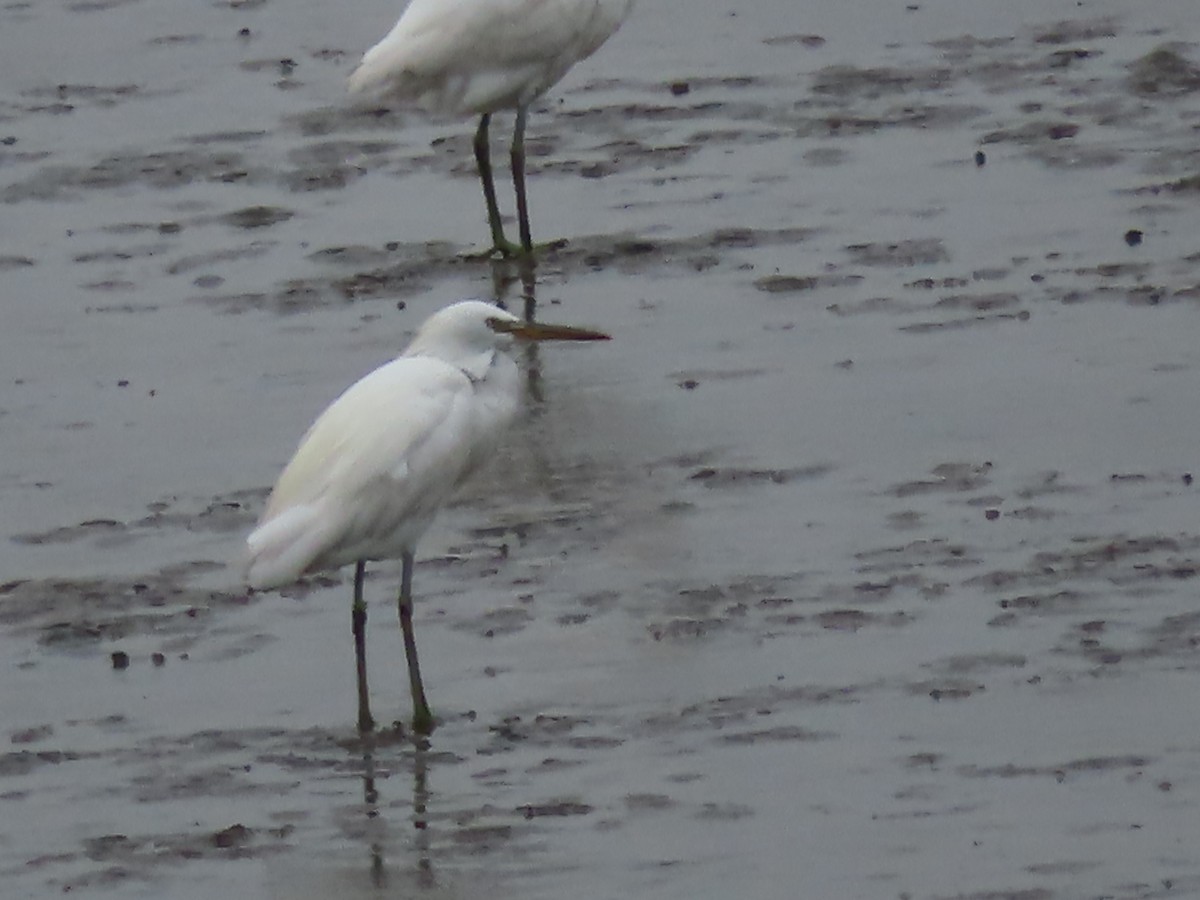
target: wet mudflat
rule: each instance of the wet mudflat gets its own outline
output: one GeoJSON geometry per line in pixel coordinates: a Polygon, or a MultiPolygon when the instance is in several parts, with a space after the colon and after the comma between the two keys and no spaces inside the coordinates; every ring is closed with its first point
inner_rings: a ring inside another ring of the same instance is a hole
{"type": "MultiPolygon", "coordinates": [[[[867,10],[839,2],[696,3],[687,17],[645,0],[621,34],[556,88],[529,120],[534,236],[569,240],[540,261],[532,291],[546,318],[604,327],[615,339],[603,348],[550,348],[529,359],[529,408],[501,455],[427,535],[417,571],[417,627],[431,702],[442,721],[427,748],[389,727],[368,744],[356,737],[348,578],[334,574],[281,593],[250,594],[238,584],[239,546],[303,427],[345,385],[394,354],[424,315],[461,296],[501,296],[518,309],[529,289],[509,266],[468,259],[486,234],[469,148],[473,125],[345,102],[343,76],[398,11],[376,0],[346,16],[340,4],[76,2],[0,6],[0,643],[3,647],[0,867],[5,897],[685,897],[1138,898],[1200,895],[1200,738],[1194,713],[1200,662],[1196,313],[1200,297],[1200,59],[1193,2],[926,2],[867,10]]],[[[371,684],[378,717],[404,720],[409,710],[393,598],[399,567],[378,565],[369,583],[371,684]]]]}

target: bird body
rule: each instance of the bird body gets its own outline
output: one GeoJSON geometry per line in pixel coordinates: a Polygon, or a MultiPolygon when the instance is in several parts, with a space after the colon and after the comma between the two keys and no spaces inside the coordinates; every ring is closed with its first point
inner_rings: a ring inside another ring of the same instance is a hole
{"type": "Polygon", "coordinates": [[[363,377],[332,403],[311,426],[275,486],[259,526],[247,539],[251,559],[247,579],[253,587],[268,588],[290,583],[305,573],[336,568],[351,562],[394,558],[414,549],[417,540],[459,485],[489,456],[517,411],[519,378],[515,362],[495,346],[498,337],[483,322],[468,322],[469,315],[495,319],[514,316],[486,303],[472,302],[448,308],[425,324],[404,354],[363,377]],[[475,328],[454,330],[461,323],[475,328]]]}
{"type": "Polygon", "coordinates": [[[313,424],[277,483],[261,525],[248,539],[253,557],[248,579],[255,588],[273,587],[292,582],[307,572],[334,568],[360,560],[390,559],[415,549],[416,542],[451,495],[490,454],[517,410],[517,368],[511,359],[500,354],[486,378],[474,383],[465,371],[437,358],[404,355],[369,374],[341,395],[313,424]],[[361,415],[367,409],[378,411],[369,417],[361,415]]]}
{"type": "Polygon", "coordinates": [[[399,605],[414,705],[414,727],[433,727],[421,682],[411,621],[411,581],[415,546],[438,512],[467,477],[490,456],[519,408],[520,380],[517,364],[507,352],[515,340],[604,340],[608,336],[592,331],[525,321],[483,301],[464,301],[442,309],[424,322],[403,354],[357,381],[316,418],[277,481],[258,526],[247,536],[247,582],[260,590],[287,584],[306,574],[356,563],[353,625],[358,665],[360,730],[372,727],[366,694],[364,631],[366,612],[362,597],[365,564],[372,560],[400,558],[404,565],[399,605]]]}
{"type": "Polygon", "coordinates": [[[366,53],[348,81],[351,92],[374,91],[384,96],[412,100],[430,111],[463,115],[484,113],[526,106],[556,83],[577,62],[591,55],[615,32],[631,9],[633,0],[413,0],[390,32],[366,53]]]}
{"type": "Polygon", "coordinates": [[[415,102],[429,111],[461,115],[478,114],[480,119],[473,146],[486,204],[494,255],[527,257],[533,255],[525,183],[524,135],[528,106],[565,75],[574,64],[595,52],[620,26],[632,9],[633,0],[412,0],[390,32],[366,52],[347,83],[351,92],[373,92],[385,99],[415,102]],[[521,244],[514,244],[505,239],[495,192],[488,133],[491,114],[504,108],[516,111],[510,155],[521,244]]]}

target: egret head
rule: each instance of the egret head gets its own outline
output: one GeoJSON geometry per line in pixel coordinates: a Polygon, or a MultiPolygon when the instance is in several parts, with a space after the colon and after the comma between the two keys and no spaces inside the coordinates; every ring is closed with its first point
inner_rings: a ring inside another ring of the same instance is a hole
{"type": "Polygon", "coordinates": [[[552,340],[585,341],[609,340],[609,336],[598,331],[568,326],[524,321],[511,313],[484,301],[466,300],[445,307],[424,322],[405,351],[405,356],[430,356],[452,363],[477,378],[489,366],[496,352],[508,350],[515,341],[548,341],[552,340]]]}

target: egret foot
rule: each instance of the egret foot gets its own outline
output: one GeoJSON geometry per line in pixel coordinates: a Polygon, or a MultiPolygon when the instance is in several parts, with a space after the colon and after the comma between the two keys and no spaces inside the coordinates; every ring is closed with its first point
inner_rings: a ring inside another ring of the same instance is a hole
{"type": "Polygon", "coordinates": [[[520,261],[531,260],[544,253],[556,251],[565,248],[569,243],[569,239],[561,238],[548,241],[535,243],[527,250],[518,243],[507,240],[501,236],[489,249],[477,252],[471,252],[464,254],[462,258],[469,261],[520,261]]]}
{"type": "Polygon", "coordinates": [[[414,706],[412,729],[415,734],[427,737],[432,734],[436,724],[433,716],[428,706],[414,706]]]}

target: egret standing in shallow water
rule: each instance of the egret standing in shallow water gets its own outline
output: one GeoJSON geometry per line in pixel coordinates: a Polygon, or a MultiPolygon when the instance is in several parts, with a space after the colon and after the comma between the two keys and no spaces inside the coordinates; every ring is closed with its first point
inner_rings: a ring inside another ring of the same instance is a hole
{"type": "Polygon", "coordinates": [[[424,322],[403,354],[353,384],[314,421],[276,483],[260,522],[248,538],[248,583],[262,589],[285,585],[308,573],[355,564],[352,628],[355,638],[360,731],[373,728],[366,685],[364,575],[367,561],[398,558],[403,562],[398,601],[417,733],[428,733],[434,725],[421,680],[412,623],[412,580],[415,546],[441,507],[473,470],[489,457],[519,408],[519,368],[508,352],[515,340],[605,341],[609,336],[591,330],[529,322],[482,301],[464,301],[442,309],[424,322]]]}
{"type": "Polygon", "coordinates": [[[410,100],[434,112],[481,115],[473,146],[484,192],[494,252],[506,257],[533,254],[525,186],[524,132],[529,105],[563,77],[574,64],[595,52],[620,26],[631,10],[633,0],[412,0],[391,31],[366,53],[348,81],[351,92],[374,91],[386,98],[410,100]],[[514,245],[504,237],[492,175],[488,131],[491,114],[500,109],[514,109],[516,114],[511,151],[511,167],[517,205],[520,245],[514,245]]]}

